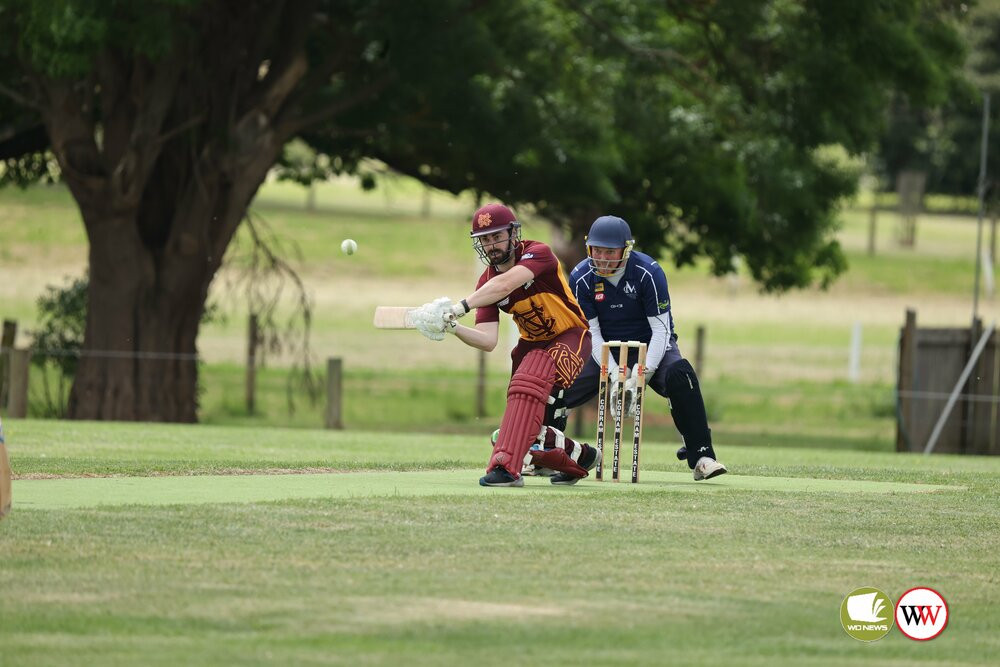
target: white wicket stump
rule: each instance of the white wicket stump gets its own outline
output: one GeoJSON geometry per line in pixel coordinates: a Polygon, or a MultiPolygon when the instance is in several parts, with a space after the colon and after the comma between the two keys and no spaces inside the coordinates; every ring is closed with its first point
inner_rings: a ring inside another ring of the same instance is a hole
{"type": "Polygon", "coordinates": [[[600,451],[595,471],[595,479],[603,481],[603,464],[606,428],[607,424],[606,413],[608,408],[610,387],[608,367],[611,347],[618,347],[619,375],[619,390],[615,405],[612,468],[612,479],[616,482],[620,481],[620,463],[622,436],[625,418],[624,412],[625,384],[629,350],[634,348],[638,350],[637,369],[637,379],[634,398],[635,410],[632,433],[632,458],[631,483],[638,483],[642,420],[642,403],[645,386],[645,364],[647,344],[636,341],[609,341],[602,344],[598,407],[597,430],[595,442],[600,451]]]}

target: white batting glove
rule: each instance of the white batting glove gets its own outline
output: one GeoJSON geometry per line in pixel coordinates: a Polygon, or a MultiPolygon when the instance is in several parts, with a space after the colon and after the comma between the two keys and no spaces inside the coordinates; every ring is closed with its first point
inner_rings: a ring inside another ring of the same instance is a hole
{"type": "Polygon", "coordinates": [[[435,341],[444,340],[446,328],[445,316],[448,312],[452,301],[446,297],[442,297],[430,302],[426,303],[413,311],[410,316],[415,328],[424,336],[435,341]]]}

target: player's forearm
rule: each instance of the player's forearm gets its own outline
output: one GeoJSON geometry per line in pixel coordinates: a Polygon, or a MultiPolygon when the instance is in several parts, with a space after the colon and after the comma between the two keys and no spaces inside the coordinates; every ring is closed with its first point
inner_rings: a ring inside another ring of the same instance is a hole
{"type": "Polygon", "coordinates": [[[510,270],[496,276],[485,283],[465,300],[471,309],[495,304],[507,296],[519,286],[534,278],[534,274],[525,266],[514,266],[510,270]]]}
{"type": "Polygon", "coordinates": [[[472,347],[489,352],[495,349],[499,336],[499,322],[478,324],[476,327],[469,327],[462,325],[457,325],[453,332],[462,342],[472,347]]]}

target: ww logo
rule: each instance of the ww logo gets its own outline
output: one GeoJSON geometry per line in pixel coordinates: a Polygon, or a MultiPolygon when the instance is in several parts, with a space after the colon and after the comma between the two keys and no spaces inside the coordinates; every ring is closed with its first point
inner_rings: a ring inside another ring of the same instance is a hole
{"type": "Polygon", "coordinates": [[[895,614],[896,623],[902,633],[912,639],[922,641],[932,639],[937,636],[945,629],[948,619],[948,607],[943,597],[933,589],[919,587],[911,589],[902,595],[896,605],[895,614]]]}

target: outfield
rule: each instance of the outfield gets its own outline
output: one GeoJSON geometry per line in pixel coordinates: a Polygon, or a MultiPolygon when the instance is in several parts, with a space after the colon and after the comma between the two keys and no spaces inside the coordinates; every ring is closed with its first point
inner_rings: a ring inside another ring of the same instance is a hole
{"type": "Polygon", "coordinates": [[[644,450],[644,482],[638,487],[590,481],[559,489],[534,479],[523,489],[482,489],[476,485],[487,444],[467,437],[220,427],[26,421],[6,424],[14,473],[14,511],[0,526],[0,651],[6,665],[131,664],[509,664],[513,659],[534,664],[685,664],[802,665],[992,664],[997,651],[997,555],[1000,551],[1000,460],[749,446],[722,449],[733,474],[695,485],[665,442],[650,442],[644,450]],[[839,603],[860,586],[878,586],[894,598],[916,584],[937,588],[950,603],[951,621],[941,637],[916,643],[895,630],[873,645],[852,640],[839,625],[839,603]]]}
{"type": "MultiPolygon", "coordinates": [[[[288,357],[275,353],[258,375],[258,412],[249,415],[242,401],[245,304],[227,290],[226,272],[212,288],[224,315],[206,324],[198,340],[202,386],[200,426],[4,420],[14,473],[14,511],[0,526],[0,664],[509,664],[514,659],[532,664],[704,664],[708,665],[993,664],[998,648],[997,574],[1000,566],[1000,459],[895,454],[895,339],[906,307],[916,307],[921,326],[964,326],[969,319],[975,230],[968,218],[938,216],[922,220],[915,251],[891,245],[892,217],[882,216],[877,259],[866,256],[866,213],[846,209],[840,238],[852,267],[831,290],[761,296],[745,277],[710,279],[705,266],[667,270],[683,348],[689,355],[697,324],[709,331],[703,382],[716,448],[732,474],[698,484],[673,456],[678,440],[660,399],[647,408],[641,486],[582,483],[558,488],[533,478],[524,489],[483,489],[476,484],[503,404],[508,360],[502,350],[488,356],[487,416],[474,415],[476,354],[451,340],[434,344],[411,332],[372,332],[373,307],[470,292],[478,269],[466,235],[470,201],[432,192],[430,218],[420,215],[420,192],[411,181],[394,181],[372,194],[339,181],[317,188],[315,211],[306,211],[304,191],[283,184],[266,185],[254,209],[302,251],[298,267],[316,305],[313,336],[316,358],[342,357],[345,368],[344,431],[320,431],[323,411],[300,396],[294,413],[285,408],[288,357]],[[839,625],[840,602],[855,588],[875,585],[894,598],[915,585],[936,587],[952,606],[946,631],[932,642],[911,642],[896,630],[872,645],[852,640],[839,625]],[[848,343],[855,320],[865,331],[860,382],[846,380],[848,343]],[[359,253],[347,258],[337,248],[345,236],[359,240],[359,253]]],[[[82,228],[64,189],[0,191],[0,315],[21,320],[20,346],[35,323],[34,301],[45,286],[81,273],[86,252],[82,228]]],[[[528,217],[528,236],[548,238],[548,227],[528,217]]],[[[996,300],[984,298],[980,312],[987,321],[999,313],[996,300]]],[[[32,415],[40,414],[34,373],[32,415]]]]}

